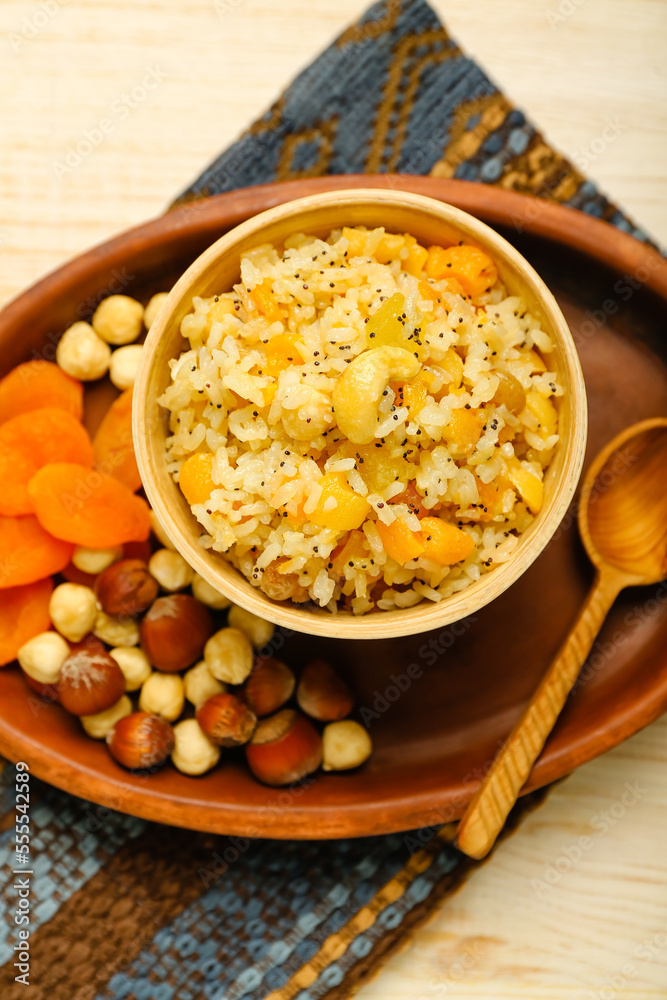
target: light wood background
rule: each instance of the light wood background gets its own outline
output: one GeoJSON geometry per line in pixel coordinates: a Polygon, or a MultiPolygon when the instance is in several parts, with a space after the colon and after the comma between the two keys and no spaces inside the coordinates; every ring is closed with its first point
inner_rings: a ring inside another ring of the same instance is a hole
{"type": "MultiPolygon", "coordinates": [[[[0,305],[68,257],[126,227],[161,212],[173,196],[270,103],[287,81],[367,6],[358,0],[89,0],[0,0],[0,305]],[[68,150],[105,118],[113,127],[75,169],[59,170],[68,150]],[[152,69],[154,86],[137,102],[130,95],[152,69]]],[[[617,749],[580,770],[552,791],[547,801],[471,880],[359,994],[365,1000],[427,1000],[481,998],[485,1000],[617,1000],[667,997],[667,717],[617,749]],[[577,858],[577,841],[590,836],[592,845],[577,858]]],[[[457,39],[547,134],[663,245],[667,245],[667,123],[667,0],[432,0],[457,39]],[[610,120],[618,124],[618,137],[596,157],[589,148],[610,120]]]]}

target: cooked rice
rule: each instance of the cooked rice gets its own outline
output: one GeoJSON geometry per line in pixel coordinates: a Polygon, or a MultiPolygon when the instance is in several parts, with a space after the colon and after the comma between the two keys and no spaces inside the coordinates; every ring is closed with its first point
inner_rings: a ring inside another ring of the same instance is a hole
{"type": "Polygon", "coordinates": [[[326,241],[300,233],[289,238],[280,249],[264,244],[247,253],[241,261],[241,283],[211,299],[196,298],[181,328],[191,347],[171,363],[172,382],[160,401],[170,412],[169,467],[177,483],[182,463],[195,453],[211,454],[213,487],[206,502],[191,505],[202,527],[201,546],[223,553],[251,583],[276,600],[310,601],[333,612],[343,609],[356,613],[411,607],[423,600],[438,602],[461,591],[513,555],[521,536],[533,519],[524,485],[539,486],[559,440],[551,397],[564,395],[555,372],[542,358],[553,353],[553,342],[517,296],[509,296],[499,280],[475,298],[464,294],[455,281],[427,278],[411,257],[414,240],[370,230],[334,230],[326,241]],[[370,347],[368,319],[397,292],[404,296],[404,347],[418,354],[428,391],[419,406],[403,405],[400,391],[389,386],[380,400],[373,445],[351,445],[338,429],[332,399],[333,388],[352,360],[370,347]],[[401,565],[386,553],[377,525],[400,519],[415,532],[425,511],[461,528],[475,542],[470,556],[453,565],[441,565],[421,556],[401,565]],[[311,522],[337,510],[335,496],[322,500],[323,476],[334,471],[369,508],[363,524],[351,532],[311,522]],[[449,433],[461,409],[479,412],[480,436],[470,453],[449,433]],[[298,345],[279,370],[267,358],[267,345],[285,333],[298,345]],[[514,412],[503,386],[530,403],[514,412]],[[296,438],[307,422],[312,429],[310,441],[296,438]],[[463,362],[462,379],[458,377],[454,354],[463,362]],[[380,471],[370,467],[380,454],[380,471]],[[541,423],[546,400],[548,421],[541,423]]]}

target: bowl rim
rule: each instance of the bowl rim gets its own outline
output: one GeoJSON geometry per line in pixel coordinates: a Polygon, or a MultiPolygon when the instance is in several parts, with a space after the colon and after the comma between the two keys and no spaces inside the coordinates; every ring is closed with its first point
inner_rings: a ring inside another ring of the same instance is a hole
{"type": "Polygon", "coordinates": [[[329,190],[287,201],[252,216],[231,229],[198,256],[173,287],[147,334],[142,360],[134,388],[133,431],[138,464],[145,491],[158,522],[178,552],[193,566],[197,573],[236,604],[257,615],[285,628],[320,636],[361,639],[392,638],[440,628],[467,617],[499,596],[521,576],[549,543],[572,501],[583,467],[587,434],[587,402],[582,370],[572,335],[554,296],[528,261],[500,234],[474,216],[446,202],[405,190],[361,187],[329,190]],[[206,550],[190,539],[170,510],[158,486],[149,439],[150,415],[157,403],[147,390],[156,352],[174,314],[190,291],[197,278],[249,237],[260,237],[269,225],[293,221],[298,228],[300,216],[314,210],[331,207],[334,202],[341,210],[352,206],[385,204],[419,211],[473,235],[496,256],[519,272],[560,338],[557,347],[568,376],[571,412],[570,439],[558,444],[568,449],[562,473],[546,502],[512,558],[462,591],[439,603],[422,602],[410,608],[358,616],[305,609],[291,604],[271,601],[234,569],[235,584],[219,576],[206,550]]]}

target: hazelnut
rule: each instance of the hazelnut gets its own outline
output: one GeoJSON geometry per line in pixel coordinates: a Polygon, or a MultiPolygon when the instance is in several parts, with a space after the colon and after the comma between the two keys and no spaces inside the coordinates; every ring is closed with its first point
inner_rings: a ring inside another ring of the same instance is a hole
{"type": "Polygon", "coordinates": [[[154,511],[151,508],[149,516],[151,525],[151,529],[153,533],[162,546],[173,551],[175,551],[174,547],[156,516],[154,511]]]}
{"type": "Polygon", "coordinates": [[[250,743],[246,745],[246,756],[250,769],[257,778],[266,784],[274,786],[286,785],[297,781],[316,770],[322,761],[322,740],[314,726],[306,717],[291,709],[285,709],[259,722],[250,743]]]}
{"type": "Polygon", "coordinates": [[[73,642],[78,642],[92,630],[97,612],[97,604],[95,594],[91,588],[78,584],[66,582],[56,587],[51,596],[49,604],[49,612],[51,620],[58,631],[67,639],[73,642]]]}
{"type": "Polygon", "coordinates": [[[137,339],[142,331],[144,308],[139,302],[129,296],[114,294],[103,300],[97,308],[92,319],[92,327],[99,336],[110,345],[123,345],[131,343],[137,339]]]}
{"type": "Polygon", "coordinates": [[[139,698],[139,707],[142,711],[160,716],[171,722],[176,720],[182,713],[185,701],[183,680],[178,674],[153,672],[143,683],[139,698]]]}
{"type": "Polygon", "coordinates": [[[177,672],[188,667],[200,658],[206,641],[213,631],[213,622],[207,609],[191,596],[183,594],[175,594],[157,598],[143,619],[140,628],[142,647],[151,663],[160,671],[177,672]]]}
{"type": "Polygon", "coordinates": [[[60,368],[72,377],[84,381],[92,381],[103,377],[108,369],[111,353],[109,346],[87,322],[76,322],[65,331],[56,347],[56,361],[60,368]]]}
{"type": "Polygon", "coordinates": [[[248,742],[252,735],[257,724],[257,716],[235,695],[227,693],[215,695],[202,704],[197,710],[196,717],[202,729],[213,742],[221,746],[228,747],[237,746],[248,742]]]}
{"type": "Polygon", "coordinates": [[[226,686],[212,676],[204,660],[202,660],[186,672],[183,678],[186,699],[192,703],[196,708],[215,695],[225,693],[226,686]]]}
{"type": "Polygon", "coordinates": [[[112,548],[91,548],[83,546],[76,546],[73,551],[72,562],[75,567],[84,573],[95,576],[101,573],[118,560],[122,558],[123,552],[123,546],[112,548]]]}
{"type": "Polygon", "coordinates": [[[131,344],[119,348],[112,352],[109,365],[109,377],[113,385],[123,391],[131,388],[134,384],[142,356],[143,346],[139,344],[131,344]]]}
{"type": "Polygon", "coordinates": [[[158,593],[158,584],[149,571],[149,566],[140,559],[121,559],[102,572],[96,582],[97,597],[102,608],[110,616],[133,615],[145,610],[153,603],[158,593]]]}
{"type": "Polygon", "coordinates": [[[275,626],[271,623],[236,605],[231,605],[228,615],[228,624],[232,627],[237,628],[245,634],[256,649],[263,647],[269,642],[275,630],[275,626]]]}
{"type": "Polygon", "coordinates": [[[149,330],[158,312],[168,297],[168,292],[160,292],[152,296],[144,310],[144,323],[147,330],[149,330]]]}
{"type": "Polygon", "coordinates": [[[256,662],[251,673],[244,686],[245,697],[249,705],[257,715],[261,717],[274,713],[288,701],[294,692],[295,684],[295,676],[288,666],[281,661],[271,657],[259,657],[256,662]]]}
{"type": "Polygon", "coordinates": [[[108,734],[119,720],[131,714],[133,710],[131,700],[127,695],[123,695],[114,705],[104,711],[97,714],[81,716],[81,722],[86,733],[91,737],[97,739],[105,739],[108,734]]]}
{"type": "Polygon", "coordinates": [[[214,634],[207,642],[204,648],[204,659],[211,674],[218,680],[232,684],[241,684],[251,672],[253,664],[253,652],[249,641],[245,634],[236,628],[223,628],[214,634]]]}
{"type": "Polygon", "coordinates": [[[62,665],[58,681],[58,689],[59,701],[66,710],[75,715],[95,715],[109,708],[117,702],[125,692],[125,680],[119,666],[109,655],[102,645],[90,636],[87,641],[75,647],[62,665]]]}
{"type": "Polygon", "coordinates": [[[152,671],[150,663],[144,652],[137,647],[121,646],[110,649],[109,654],[119,666],[125,678],[126,691],[136,691],[150,675],[152,671]]]}
{"type": "Polygon", "coordinates": [[[307,714],[320,721],[333,721],[343,718],[351,712],[354,706],[352,697],[345,683],[325,660],[312,660],[303,670],[297,690],[297,701],[301,709],[307,714]]]}
{"type": "Polygon", "coordinates": [[[200,775],[211,769],[218,763],[220,756],[220,750],[204,733],[196,719],[188,719],[180,722],[174,728],[175,745],[172,754],[172,762],[179,771],[189,775],[200,775]]]}
{"type": "Polygon", "coordinates": [[[57,684],[44,684],[35,680],[26,673],[22,672],[28,686],[46,701],[53,702],[58,702],[58,693],[57,684]]]}
{"type": "Polygon", "coordinates": [[[222,610],[230,606],[231,602],[230,599],[212,587],[209,583],[196,573],[191,584],[194,597],[202,603],[211,608],[217,610],[222,610]]]}
{"type": "Polygon", "coordinates": [[[17,658],[20,666],[27,676],[42,685],[53,685],[57,682],[61,668],[70,653],[70,647],[63,637],[55,631],[41,633],[34,637],[18,649],[17,658]]]}
{"type": "Polygon", "coordinates": [[[345,770],[357,767],[364,763],[370,756],[372,752],[372,743],[368,732],[357,722],[353,720],[343,720],[330,723],[323,730],[323,767],[324,771],[337,770],[345,770]]]}
{"type": "Polygon", "coordinates": [[[190,585],[194,577],[194,570],[179,553],[163,547],[152,554],[148,566],[150,572],[162,589],[171,592],[179,591],[190,585]]]}
{"type": "Polygon", "coordinates": [[[98,611],[93,628],[93,634],[102,641],[114,647],[123,646],[134,646],[138,644],[140,636],[139,625],[134,618],[127,616],[117,618],[109,615],[103,611],[98,611]]]}
{"type": "Polygon", "coordinates": [[[172,751],[174,746],[174,733],[170,724],[163,718],[140,711],[131,714],[120,719],[106,737],[108,747],[111,754],[117,762],[130,769],[141,769],[153,767],[162,763],[172,751]]]}

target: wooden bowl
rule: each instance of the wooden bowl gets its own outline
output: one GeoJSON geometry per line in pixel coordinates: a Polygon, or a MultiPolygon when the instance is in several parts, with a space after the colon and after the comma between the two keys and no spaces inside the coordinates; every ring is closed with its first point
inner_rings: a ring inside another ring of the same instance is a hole
{"type": "Polygon", "coordinates": [[[470,615],[499,596],[525,572],[553,536],[570,503],[582,469],[586,441],[587,411],[583,376],[570,330],[551,292],[528,262],[504,239],[475,217],[440,201],[404,191],[363,189],[326,192],[295,200],[263,212],[231,230],[204,252],[178,280],[148,334],[134,393],[134,432],[138,463],[146,493],[156,515],[173,544],[202,577],[238,605],[270,621],[304,633],[360,639],[385,638],[418,633],[447,625],[470,615]],[[208,297],[231,288],[239,279],[241,254],[261,243],[280,243],[291,234],[302,231],[323,237],[340,225],[384,226],[388,232],[410,232],[424,245],[457,243],[461,238],[486,250],[493,258],[509,294],[520,295],[555,343],[553,366],[567,392],[559,401],[559,445],[545,478],[545,501],[541,510],[521,538],[514,557],[462,591],[438,603],[424,602],[408,609],[375,612],[362,616],[271,600],[237,571],[222,554],[200,547],[202,529],[167,469],[165,440],[168,434],[168,414],[157,401],[170,383],[169,361],[189,347],[180,332],[181,320],[191,311],[193,296],[208,297]]]}

